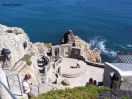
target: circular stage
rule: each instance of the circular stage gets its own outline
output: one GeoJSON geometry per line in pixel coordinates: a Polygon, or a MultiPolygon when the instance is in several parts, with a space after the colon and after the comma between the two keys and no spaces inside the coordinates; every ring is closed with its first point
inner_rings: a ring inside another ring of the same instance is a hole
{"type": "Polygon", "coordinates": [[[87,70],[87,64],[83,61],[79,60],[79,65],[80,63],[80,68],[76,68],[77,64],[76,63],[78,60],[79,59],[68,58],[64,58],[61,64],[60,63],[61,69],[61,73],[63,77],[72,78],[78,77],[85,73],[87,70]]]}

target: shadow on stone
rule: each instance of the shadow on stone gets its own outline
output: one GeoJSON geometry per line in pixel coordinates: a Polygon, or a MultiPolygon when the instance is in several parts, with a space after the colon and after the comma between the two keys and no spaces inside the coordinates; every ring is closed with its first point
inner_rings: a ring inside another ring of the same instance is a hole
{"type": "Polygon", "coordinates": [[[76,66],[70,66],[70,68],[76,68],[76,66]]]}

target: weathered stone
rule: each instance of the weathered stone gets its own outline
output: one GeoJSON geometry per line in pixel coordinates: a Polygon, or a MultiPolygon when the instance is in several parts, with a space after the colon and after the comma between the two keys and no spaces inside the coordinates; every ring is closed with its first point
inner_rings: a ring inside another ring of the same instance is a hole
{"type": "Polygon", "coordinates": [[[43,55],[47,56],[48,49],[49,48],[45,47],[44,43],[36,42],[38,43],[34,43],[34,44],[37,48],[38,50],[38,54],[45,54],[43,55]]]}
{"type": "MultiPolygon", "coordinates": [[[[40,81],[40,79],[38,75],[38,66],[37,62],[38,54],[43,54],[47,56],[47,53],[46,53],[48,49],[45,47],[44,43],[37,43],[35,44],[31,43],[26,33],[21,28],[13,27],[9,27],[2,25],[0,25],[0,53],[1,55],[1,50],[4,48],[9,49],[11,52],[11,58],[9,66],[14,67],[13,69],[15,73],[16,72],[17,72],[21,74],[22,78],[23,79],[26,73],[30,73],[31,74],[33,79],[31,80],[34,80],[30,82],[33,82],[35,84],[41,84],[40,81]],[[32,66],[28,66],[27,67],[26,62],[25,62],[21,60],[24,56],[26,54],[31,54],[33,55],[30,60],[32,64],[30,65],[32,66]],[[25,41],[27,45],[24,49],[24,45],[25,41]]],[[[6,60],[4,56],[2,54],[0,57],[0,62],[2,65],[1,67],[5,67],[5,65],[3,65],[3,62],[6,60]]]]}
{"type": "Polygon", "coordinates": [[[62,81],[68,85],[70,85],[70,82],[66,79],[65,79],[62,81]]]}
{"type": "Polygon", "coordinates": [[[63,44],[68,43],[73,45],[73,46],[81,48],[81,55],[82,55],[88,59],[90,61],[101,63],[101,59],[100,54],[98,51],[94,50],[90,50],[89,44],[83,40],[79,37],[74,35],[72,31],[73,30],[70,30],[64,34],[64,39],[63,37],[62,43],[65,43],[63,44]]]}
{"type": "MultiPolygon", "coordinates": [[[[11,52],[11,66],[13,67],[15,63],[21,59],[25,54],[28,54],[28,51],[30,47],[30,43],[29,39],[27,35],[22,29],[14,27],[13,28],[4,26],[2,25],[0,25],[0,51],[4,48],[9,49],[11,52]],[[27,46],[24,50],[23,44],[26,40],[27,44],[27,46]]],[[[2,62],[1,62],[2,64],[4,63],[2,62]]]]}

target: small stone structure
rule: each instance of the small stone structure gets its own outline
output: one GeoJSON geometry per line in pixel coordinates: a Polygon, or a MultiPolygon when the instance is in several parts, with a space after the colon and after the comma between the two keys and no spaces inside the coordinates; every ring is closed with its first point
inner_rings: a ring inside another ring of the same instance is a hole
{"type": "Polygon", "coordinates": [[[103,80],[104,86],[107,86],[111,88],[117,89],[128,90],[132,90],[132,64],[120,63],[105,63],[104,73],[104,77],[103,80]]]}
{"type": "Polygon", "coordinates": [[[73,45],[71,44],[64,44],[60,45],[52,46],[51,51],[52,51],[51,62],[55,61],[55,50],[56,48],[59,49],[59,53],[58,51],[59,57],[60,55],[62,59],[61,62],[65,56],[65,50],[64,50],[67,46],[68,48],[68,58],[73,58],[77,59],[82,60],[88,64],[89,65],[95,66],[98,67],[104,68],[104,64],[102,63],[93,62],[88,60],[87,59],[87,58],[82,55],[81,52],[81,48],[71,46],[73,45]]]}

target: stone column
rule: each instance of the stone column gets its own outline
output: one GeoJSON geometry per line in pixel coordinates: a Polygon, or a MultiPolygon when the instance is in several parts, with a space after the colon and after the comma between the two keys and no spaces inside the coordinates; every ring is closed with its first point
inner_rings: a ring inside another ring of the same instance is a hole
{"type": "MultiPolygon", "coordinates": [[[[0,82],[0,99],[11,99],[11,97],[9,93],[7,91],[0,82]]],[[[1,67],[0,65],[0,81],[5,84],[5,85],[8,89],[8,86],[5,74],[2,68],[1,67]]]]}

